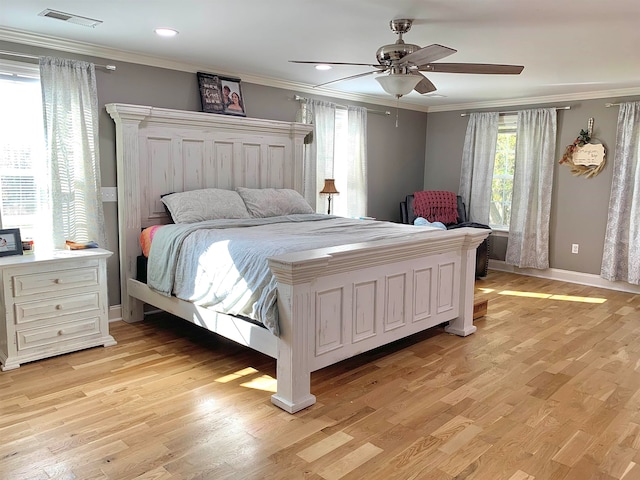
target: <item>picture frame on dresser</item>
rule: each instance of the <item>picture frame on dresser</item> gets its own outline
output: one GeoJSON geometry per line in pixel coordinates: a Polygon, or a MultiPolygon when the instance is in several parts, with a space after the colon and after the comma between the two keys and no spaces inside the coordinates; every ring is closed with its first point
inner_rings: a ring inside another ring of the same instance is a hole
{"type": "Polygon", "coordinates": [[[0,229],[0,257],[15,255],[22,255],[23,252],[20,231],[18,228],[14,228],[10,229],[0,229]]]}

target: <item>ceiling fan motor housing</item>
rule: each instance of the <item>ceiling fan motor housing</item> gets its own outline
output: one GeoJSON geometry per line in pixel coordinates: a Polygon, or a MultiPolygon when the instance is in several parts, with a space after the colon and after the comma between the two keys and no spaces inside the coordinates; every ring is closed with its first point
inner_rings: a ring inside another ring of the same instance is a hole
{"type": "Polygon", "coordinates": [[[400,38],[397,43],[385,45],[379,48],[376,53],[376,58],[380,64],[388,66],[402,59],[403,57],[420,49],[421,47],[417,45],[404,43],[400,38]]]}
{"type": "Polygon", "coordinates": [[[392,64],[403,58],[403,57],[420,49],[420,46],[413,44],[406,44],[403,40],[403,34],[408,32],[411,28],[413,20],[411,19],[395,19],[390,21],[390,29],[399,36],[398,40],[393,44],[384,45],[377,50],[376,55],[378,62],[382,65],[390,66],[392,64]]]}

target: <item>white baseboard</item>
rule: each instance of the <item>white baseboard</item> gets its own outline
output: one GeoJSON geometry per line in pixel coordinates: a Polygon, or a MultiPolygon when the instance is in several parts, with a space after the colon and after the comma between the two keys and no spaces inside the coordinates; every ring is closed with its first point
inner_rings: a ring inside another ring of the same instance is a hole
{"type": "Polygon", "coordinates": [[[109,322],[113,322],[122,320],[122,314],[121,305],[114,305],[109,307],[108,316],[109,322]]]}
{"type": "Polygon", "coordinates": [[[597,275],[551,268],[543,270],[524,268],[520,268],[507,264],[503,261],[489,259],[489,269],[493,270],[502,271],[548,279],[561,281],[625,292],[637,294],[640,293],[640,285],[635,285],[625,282],[612,282],[604,279],[597,275]]]}

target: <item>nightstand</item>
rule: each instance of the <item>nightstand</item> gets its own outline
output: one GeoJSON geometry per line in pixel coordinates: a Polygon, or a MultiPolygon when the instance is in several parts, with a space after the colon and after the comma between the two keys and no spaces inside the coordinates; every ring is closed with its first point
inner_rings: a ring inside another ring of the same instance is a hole
{"type": "Polygon", "coordinates": [[[62,250],[47,252],[37,252],[32,255],[19,255],[0,258],[0,361],[3,371],[17,368],[23,363],[100,345],[107,346],[115,345],[116,341],[109,335],[106,261],[113,253],[102,249],[62,250]]]}

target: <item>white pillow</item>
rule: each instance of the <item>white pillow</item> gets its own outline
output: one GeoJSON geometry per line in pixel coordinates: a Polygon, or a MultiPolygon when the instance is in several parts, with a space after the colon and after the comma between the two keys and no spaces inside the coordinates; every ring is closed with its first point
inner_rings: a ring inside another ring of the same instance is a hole
{"type": "Polygon", "coordinates": [[[207,220],[224,219],[238,219],[251,218],[240,195],[236,191],[211,188],[164,195],[161,200],[165,205],[175,223],[193,223],[207,220]]]}
{"type": "Polygon", "coordinates": [[[299,192],[291,189],[276,189],[272,188],[258,189],[252,189],[238,186],[237,190],[243,200],[250,215],[255,218],[260,218],[285,215],[315,213],[313,209],[299,192]]]}

